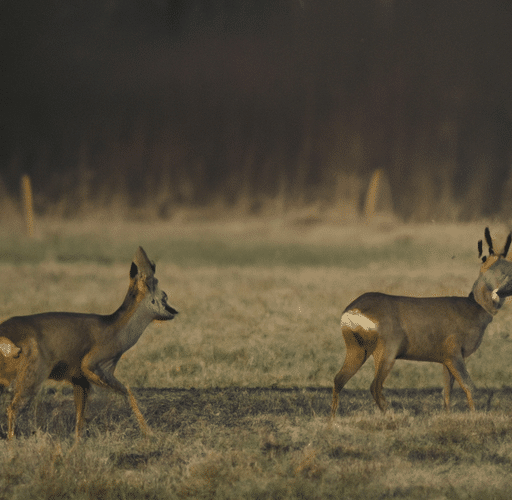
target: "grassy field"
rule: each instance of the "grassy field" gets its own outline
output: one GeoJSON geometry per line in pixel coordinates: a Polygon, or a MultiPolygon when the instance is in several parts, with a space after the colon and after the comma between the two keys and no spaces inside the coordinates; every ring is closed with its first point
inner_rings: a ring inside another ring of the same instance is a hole
{"type": "MultiPolygon", "coordinates": [[[[9,229],[0,232],[0,271],[4,279],[0,292],[0,318],[51,310],[110,313],[120,305],[126,291],[131,257],[140,243],[156,263],[160,285],[180,313],[174,321],[151,325],[135,346],[122,357],[115,376],[135,389],[143,412],[156,435],[148,440],[142,437],[124,399],[96,389],[87,414],[87,436],[79,450],[71,451],[74,417],[70,387],[48,382],[35,407],[36,433],[25,415],[20,424],[20,438],[12,444],[0,439],[0,498],[457,498],[510,498],[507,476],[512,472],[512,372],[508,367],[512,354],[512,307],[506,306],[490,325],[480,349],[468,359],[468,369],[479,390],[476,415],[469,415],[462,392],[456,390],[454,410],[450,416],[441,411],[442,370],[439,365],[398,361],[386,382],[385,394],[393,409],[384,416],[377,412],[368,389],[373,377],[373,361],[369,361],[347,386],[340,399],[340,413],[332,430],[326,428],[332,380],[344,357],[344,344],[338,329],[341,310],[354,298],[368,290],[414,295],[468,295],[479,269],[475,242],[483,236],[484,224],[459,226],[358,226],[336,227],[254,221],[216,223],[160,224],[44,221],[38,225],[38,236],[32,241],[9,229]]],[[[5,437],[5,417],[0,417],[0,433],[5,437]]]]}

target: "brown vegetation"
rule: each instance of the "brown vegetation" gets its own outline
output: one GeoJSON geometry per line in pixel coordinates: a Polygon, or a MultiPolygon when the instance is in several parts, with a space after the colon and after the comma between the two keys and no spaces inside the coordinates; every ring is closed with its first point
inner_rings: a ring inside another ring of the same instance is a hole
{"type": "Polygon", "coordinates": [[[297,207],[315,206],[313,216],[348,218],[360,214],[372,172],[381,168],[388,178],[391,206],[402,219],[452,220],[512,214],[510,172],[512,148],[511,54],[511,10],[505,0],[488,4],[473,0],[464,5],[438,0],[427,3],[324,0],[320,1],[196,0],[192,1],[89,3],[18,1],[4,1],[5,45],[4,107],[0,112],[2,183],[0,193],[16,198],[21,174],[31,174],[37,213],[86,214],[92,207],[115,208],[126,216],[171,218],[184,206],[228,207],[243,213],[277,213],[297,207]]]}
{"type": "MultiPolygon", "coordinates": [[[[413,296],[468,294],[478,263],[474,243],[481,234],[483,225],[329,226],[285,224],[263,219],[183,225],[172,222],[139,223],[44,220],[38,223],[35,239],[0,227],[0,268],[4,285],[0,289],[0,318],[57,310],[108,313],[122,302],[125,290],[120,288],[134,247],[142,242],[159,264],[158,275],[162,288],[168,291],[180,312],[179,321],[153,324],[119,362],[115,373],[131,387],[154,434],[142,439],[137,422],[123,397],[96,387],[90,398],[86,434],[81,446],[73,449],[75,419],[72,388],[48,381],[32,415],[20,415],[17,441],[0,440],[0,500],[100,498],[104,500],[193,499],[292,499],[365,498],[370,499],[509,498],[512,466],[511,319],[509,305],[494,319],[479,349],[467,362],[478,389],[474,393],[477,412],[469,414],[463,391],[454,390],[452,415],[442,413],[440,369],[431,363],[397,362],[384,390],[392,411],[380,415],[368,390],[374,373],[368,362],[349,383],[341,412],[332,428],[327,430],[332,379],[344,355],[338,324],[342,306],[368,289],[413,296]]],[[[5,396],[0,404],[0,437],[6,437],[5,396]]]]}
{"type": "MultiPolygon", "coordinates": [[[[203,390],[160,389],[135,391],[155,435],[151,440],[140,439],[137,425],[121,399],[92,398],[91,407],[94,422],[81,448],[70,451],[69,437],[73,428],[70,391],[46,395],[39,408],[37,421],[43,430],[8,445],[0,439],[0,489],[6,498],[21,499],[25,495],[49,500],[56,497],[77,498],[185,499],[210,498],[286,499],[351,498],[386,499],[488,498],[505,499],[509,494],[509,476],[512,465],[510,450],[512,431],[510,417],[512,395],[510,390],[478,390],[476,399],[488,402],[487,412],[469,415],[465,412],[449,415],[437,413],[440,389],[391,391],[393,412],[383,416],[374,413],[368,391],[347,391],[348,404],[334,427],[328,431],[324,425],[330,398],[329,388],[273,389],[226,388],[203,390]]],[[[456,410],[466,410],[463,391],[455,391],[456,410]]],[[[21,429],[24,437],[31,433],[24,424],[21,429]]]]}

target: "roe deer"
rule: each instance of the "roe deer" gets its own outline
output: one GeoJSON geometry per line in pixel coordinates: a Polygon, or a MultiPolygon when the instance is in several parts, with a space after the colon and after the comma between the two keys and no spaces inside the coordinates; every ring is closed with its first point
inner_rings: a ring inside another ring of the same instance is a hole
{"type": "MultiPolygon", "coordinates": [[[[512,263],[505,259],[512,240],[512,234],[508,236],[503,252],[499,254],[494,253],[490,231],[486,228],[485,237],[489,247],[489,257],[483,257],[479,276],[468,297],[439,297],[419,298],[389,295],[375,292],[363,294],[347,306],[341,317],[341,328],[346,346],[346,356],[343,366],[334,378],[333,398],[331,410],[331,422],[335,417],[338,405],[339,392],[372,354],[375,362],[375,376],[370,389],[374,399],[381,411],[386,411],[387,404],[382,394],[383,384],[397,359],[436,362],[443,364],[444,380],[444,406],[449,411],[451,390],[456,379],[466,394],[470,409],[475,410],[472,394],[474,387],[466,368],[464,359],[473,353],[480,346],[485,329],[503,304],[506,296],[512,293],[507,287],[512,277],[512,263]]],[[[482,242],[478,241],[479,257],[482,253],[482,242]]]]}
{"type": "Polygon", "coordinates": [[[8,439],[13,438],[17,412],[36,394],[44,381],[49,378],[68,381],[73,385],[76,414],[75,437],[78,442],[84,422],[84,413],[91,383],[126,395],[142,431],[149,434],[149,429],[138,407],[132,391],[114,376],[114,370],[123,353],[135,344],[152,320],[171,320],[178,312],[167,303],[167,295],[158,287],[158,280],[154,277],[155,264],[150,261],[143,249],[139,247],[131,264],[129,289],[122,304],[112,315],[57,312],[51,312],[11,318],[0,324],[0,337],[7,338],[26,352],[24,369],[19,371],[15,381],[14,396],[8,409],[8,439]]]}

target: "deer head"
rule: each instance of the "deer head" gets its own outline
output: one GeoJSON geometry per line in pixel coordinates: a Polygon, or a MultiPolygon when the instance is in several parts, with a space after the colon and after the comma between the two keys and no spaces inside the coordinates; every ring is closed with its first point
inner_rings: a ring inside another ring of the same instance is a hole
{"type": "Polygon", "coordinates": [[[479,257],[482,257],[482,265],[480,269],[480,275],[473,286],[472,292],[475,300],[491,314],[495,315],[504,303],[506,297],[512,295],[512,262],[505,259],[508,253],[512,240],[512,234],[509,233],[504,247],[502,253],[495,253],[490,232],[487,226],[484,232],[485,239],[488,245],[489,251],[489,256],[482,256],[482,239],[478,243],[479,257]]]}
{"type": "Polygon", "coordinates": [[[167,294],[159,288],[158,281],[155,276],[156,266],[154,262],[150,261],[143,248],[139,247],[133,259],[130,270],[130,290],[134,293],[136,302],[144,301],[156,320],[168,320],[173,319],[178,312],[167,303],[167,294]]]}

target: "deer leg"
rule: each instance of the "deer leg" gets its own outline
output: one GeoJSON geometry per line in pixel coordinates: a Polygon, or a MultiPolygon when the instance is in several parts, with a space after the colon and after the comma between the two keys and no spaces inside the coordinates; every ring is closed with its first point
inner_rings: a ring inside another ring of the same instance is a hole
{"type": "Polygon", "coordinates": [[[33,398],[39,390],[43,382],[48,378],[49,372],[45,368],[44,364],[40,358],[38,358],[37,353],[33,351],[31,354],[26,356],[21,363],[18,373],[15,380],[14,395],[12,400],[7,410],[8,422],[8,439],[14,438],[15,430],[15,423],[18,412],[22,410],[29,402],[28,407],[32,405],[33,398]]]}
{"type": "Polygon", "coordinates": [[[7,410],[8,424],[8,432],[7,436],[8,440],[13,439],[15,434],[15,423],[18,412],[26,403],[22,395],[22,390],[16,390],[9,406],[7,410]]]}
{"type": "Polygon", "coordinates": [[[443,364],[444,389],[444,402],[445,410],[449,412],[450,410],[450,397],[453,385],[455,379],[447,367],[443,364]]]}
{"type": "Polygon", "coordinates": [[[464,360],[461,354],[452,359],[445,360],[444,364],[449,371],[451,375],[455,378],[465,393],[467,398],[469,407],[471,411],[475,411],[475,405],[473,399],[472,394],[475,390],[475,387],[467,371],[464,360]]]}
{"type": "Polygon", "coordinates": [[[112,375],[109,376],[100,366],[101,361],[94,358],[96,353],[93,349],[82,358],[81,368],[83,373],[87,380],[103,388],[110,388],[125,395],[126,393],[125,387],[112,375]],[[115,381],[113,384],[109,378],[115,381]]]}
{"type": "Polygon", "coordinates": [[[117,360],[103,360],[95,363],[92,350],[82,359],[82,371],[89,381],[101,387],[110,388],[117,392],[126,396],[139,425],[143,433],[147,435],[152,434],[138,406],[135,398],[131,390],[120,382],[113,374],[117,360]]]}
{"type": "Polygon", "coordinates": [[[346,354],[344,363],[342,367],[336,375],[334,379],[333,396],[331,411],[331,421],[334,419],[336,414],[339,400],[339,394],[341,390],[346,384],[357,372],[366,361],[370,353],[357,341],[358,337],[353,334],[353,332],[344,333],[346,348],[346,354]]]}
{"type": "Polygon", "coordinates": [[[85,376],[81,376],[72,379],[76,412],[75,437],[75,442],[78,443],[84,426],[84,416],[88,397],[90,390],[90,383],[85,376]]]}
{"type": "Polygon", "coordinates": [[[395,362],[395,353],[387,349],[383,345],[379,345],[374,353],[375,365],[375,377],[371,385],[370,389],[375,401],[382,412],[386,411],[388,404],[385,400],[382,394],[383,383],[389,374],[395,362]]]}
{"type": "Polygon", "coordinates": [[[143,416],[139,409],[135,398],[130,388],[126,385],[126,389],[128,393],[128,399],[131,407],[136,417],[140,428],[143,433],[147,436],[151,435],[152,433],[143,416]]]}

